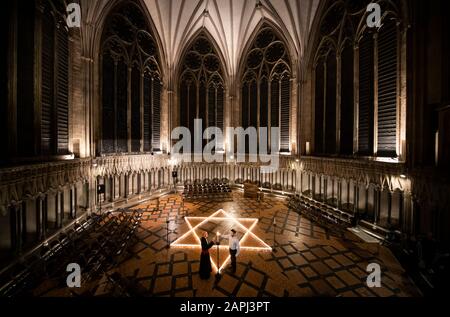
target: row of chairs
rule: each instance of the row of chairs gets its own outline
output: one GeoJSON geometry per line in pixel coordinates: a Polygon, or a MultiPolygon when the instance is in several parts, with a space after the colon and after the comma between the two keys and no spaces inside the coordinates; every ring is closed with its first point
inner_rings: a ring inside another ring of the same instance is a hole
{"type": "Polygon", "coordinates": [[[231,193],[231,189],[229,185],[224,183],[213,183],[209,184],[204,184],[186,185],[184,186],[183,195],[184,199],[205,199],[218,198],[222,199],[230,197],[231,193]]]}
{"type": "Polygon", "coordinates": [[[69,263],[76,263],[80,265],[82,282],[92,281],[108,270],[110,266],[117,264],[121,257],[125,255],[127,248],[135,242],[135,232],[142,218],[142,210],[121,210],[114,213],[110,212],[100,215],[89,215],[82,223],[78,223],[63,232],[29,256],[20,264],[13,267],[3,275],[4,281],[1,281],[0,296],[31,295],[32,291],[45,280],[57,280],[60,285],[65,285],[67,275],[66,268],[69,263]]]}
{"type": "Polygon", "coordinates": [[[184,185],[192,185],[211,184],[229,184],[229,179],[225,178],[220,179],[218,178],[213,178],[212,180],[207,178],[202,180],[200,179],[196,179],[193,181],[190,179],[184,181],[184,185]]]}
{"type": "Polygon", "coordinates": [[[289,207],[294,210],[300,213],[312,221],[338,234],[342,234],[351,224],[353,216],[336,208],[333,207],[305,196],[296,194],[292,196],[289,201],[289,207]]]}

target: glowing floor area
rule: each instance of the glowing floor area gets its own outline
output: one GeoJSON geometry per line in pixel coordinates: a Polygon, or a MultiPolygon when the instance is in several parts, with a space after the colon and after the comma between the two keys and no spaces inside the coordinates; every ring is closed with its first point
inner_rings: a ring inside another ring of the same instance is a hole
{"type": "Polygon", "coordinates": [[[40,296],[75,296],[80,294],[98,296],[184,296],[188,297],[221,296],[308,296],[351,296],[398,297],[419,295],[417,289],[388,249],[384,247],[377,248],[361,242],[355,236],[336,237],[288,208],[285,199],[266,196],[262,202],[246,198],[239,192],[233,192],[232,201],[223,202],[213,201],[202,201],[182,202],[180,195],[170,195],[138,205],[132,208],[144,210],[142,220],[137,230],[137,243],[131,247],[131,255],[108,272],[99,281],[76,290],[58,286],[57,282],[46,280],[33,294],[40,296]],[[210,280],[201,280],[199,276],[200,249],[199,238],[204,231],[209,232],[209,240],[215,240],[217,233],[226,233],[233,228],[241,242],[241,252],[237,258],[237,272],[232,274],[227,268],[230,264],[227,241],[222,239],[218,259],[216,245],[210,249],[213,271],[210,280]],[[381,288],[371,288],[367,286],[367,266],[371,263],[378,263],[382,271],[381,288]],[[221,269],[221,279],[216,282],[215,275],[218,262],[221,269]]]}

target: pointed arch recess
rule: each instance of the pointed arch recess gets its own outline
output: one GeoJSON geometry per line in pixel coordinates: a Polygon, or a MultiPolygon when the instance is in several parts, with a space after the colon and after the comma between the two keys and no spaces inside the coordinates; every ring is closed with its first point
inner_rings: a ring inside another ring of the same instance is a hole
{"type": "Polygon", "coordinates": [[[259,27],[253,38],[248,44],[240,63],[241,100],[242,116],[242,128],[254,127],[259,128],[268,128],[267,148],[273,151],[290,153],[290,105],[292,97],[292,87],[291,83],[292,73],[291,54],[285,38],[269,23],[263,22],[259,27]],[[279,133],[278,148],[270,148],[275,136],[270,133],[272,127],[280,127],[279,133]]]}
{"type": "MultiPolygon", "coordinates": [[[[180,126],[186,127],[191,131],[191,135],[194,136],[194,119],[202,119],[203,129],[216,127],[224,131],[224,117],[226,82],[226,74],[224,66],[224,62],[217,45],[205,29],[202,29],[189,41],[185,48],[181,57],[177,72],[177,86],[179,109],[180,126]]],[[[223,140],[210,134],[210,141],[215,140],[215,151],[224,151],[223,140]]]]}

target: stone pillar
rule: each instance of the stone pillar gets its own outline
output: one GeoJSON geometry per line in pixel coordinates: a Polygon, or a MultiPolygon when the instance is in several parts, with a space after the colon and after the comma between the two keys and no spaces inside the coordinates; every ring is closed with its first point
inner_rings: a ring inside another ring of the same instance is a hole
{"type": "Polygon", "coordinates": [[[333,177],[331,182],[332,186],[332,197],[333,203],[334,205],[334,201],[335,195],[334,197],[335,193],[335,178],[333,177]]]}
{"type": "Polygon", "coordinates": [[[355,215],[358,211],[359,201],[359,187],[358,183],[355,183],[354,186],[354,207],[353,212],[355,215]]]}
{"type": "Polygon", "coordinates": [[[374,196],[375,198],[375,202],[374,223],[376,224],[378,221],[380,216],[381,206],[381,189],[376,187],[374,196]]]}
{"type": "Polygon", "coordinates": [[[44,221],[45,217],[44,215],[46,212],[46,200],[44,195],[42,195],[37,197],[35,202],[36,204],[35,211],[36,209],[36,237],[38,241],[46,239],[45,238],[46,224],[44,221]]]}
{"type": "Polygon", "coordinates": [[[369,195],[369,188],[370,187],[366,186],[365,191],[365,212],[367,215],[368,211],[368,205],[369,201],[368,203],[369,195]]]}
{"type": "Polygon", "coordinates": [[[11,252],[15,254],[17,253],[19,249],[20,241],[18,235],[18,214],[17,205],[13,205],[8,208],[9,209],[10,219],[10,248],[11,252]]]}
{"type": "Polygon", "coordinates": [[[15,254],[20,254],[23,246],[24,241],[24,237],[26,234],[26,229],[24,225],[25,221],[24,216],[25,204],[21,203],[15,203],[9,207],[10,217],[10,222],[11,244],[11,251],[15,254]]]}
{"type": "Polygon", "coordinates": [[[408,234],[408,232],[405,219],[405,195],[403,191],[399,191],[399,221],[400,231],[403,233],[408,234]]]}
{"type": "Polygon", "coordinates": [[[115,178],[114,176],[110,176],[109,178],[110,188],[109,201],[112,202],[115,200],[115,178]]]}
{"type": "Polygon", "coordinates": [[[338,183],[338,209],[341,209],[342,207],[342,182],[339,178],[337,185],[338,183]]]}
{"type": "Polygon", "coordinates": [[[137,190],[138,194],[141,194],[142,192],[142,175],[140,171],[137,175],[138,179],[137,190]]]}
{"type": "Polygon", "coordinates": [[[128,189],[127,180],[128,182],[127,174],[123,174],[123,177],[121,177],[122,185],[121,184],[122,196],[123,198],[127,198],[128,196],[128,189]]]}
{"type": "Polygon", "coordinates": [[[405,231],[410,235],[414,235],[415,233],[415,218],[414,209],[413,198],[411,194],[412,193],[406,192],[404,193],[403,194],[403,201],[402,199],[403,204],[401,210],[400,208],[401,214],[400,218],[403,218],[404,227],[401,229],[405,231]]]}
{"type": "Polygon", "coordinates": [[[308,173],[308,190],[310,193],[314,193],[312,192],[311,183],[311,177],[312,177],[310,173],[308,173]]]}
{"type": "Polygon", "coordinates": [[[388,219],[388,224],[391,224],[392,205],[392,195],[393,195],[392,191],[388,190],[387,193],[387,203],[388,211],[387,209],[388,219]]]}
{"type": "Polygon", "coordinates": [[[90,203],[90,187],[89,182],[85,182],[84,185],[85,196],[86,208],[89,208],[91,204],[90,203]]]}
{"type": "Polygon", "coordinates": [[[71,186],[69,193],[70,197],[70,212],[69,212],[71,219],[75,219],[77,216],[77,190],[76,186],[71,186]]]}
{"type": "Polygon", "coordinates": [[[61,228],[62,226],[63,217],[64,213],[64,194],[62,191],[58,191],[55,196],[55,211],[56,217],[55,222],[56,228],[61,228]]]}
{"type": "Polygon", "coordinates": [[[316,181],[315,177],[316,177],[315,175],[311,174],[311,196],[314,200],[315,199],[316,191],[316,181]]]}
{"type": "Polygon", "coordinates": [[[322,175],[319,175],[319,199],[323,201],[323,196],[324,198],[323,191],[323,186],[322,179],[322,175]]]}
{"type": "Polygon", "coordinates": [[[347,196],[346,203],[347,201],[347,206],[349,206],[350,200],[350,181],[348,180],[346,181],[347,185],[347,196]]]}
{"type": "Polygon", "coordinates": [[[300,185],[299,190],[300,188],[300,195],[304,194],[303,193],[303,179],[304,175],[303,172],[300,171],[299,174],[300,172],[300,185]]]}

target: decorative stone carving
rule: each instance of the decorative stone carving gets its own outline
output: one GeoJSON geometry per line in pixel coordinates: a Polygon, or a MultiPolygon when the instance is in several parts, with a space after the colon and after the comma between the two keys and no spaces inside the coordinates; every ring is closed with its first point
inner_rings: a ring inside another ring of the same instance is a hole
{"type": "Polygon", "coordinates": [[[86,181],[90,178],[91,172],[91,159],[78,159],[73,161],[53,162],[22,166],[9,168],[0,169],[0,214],[6,215],[8,207],[15,203],[23,201],[27,199],[34,199],[43,194],[56,191],[67,185],[73,184],[80,181],[86,181]]]}

